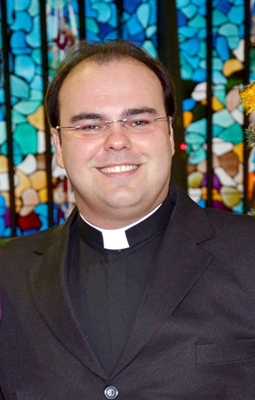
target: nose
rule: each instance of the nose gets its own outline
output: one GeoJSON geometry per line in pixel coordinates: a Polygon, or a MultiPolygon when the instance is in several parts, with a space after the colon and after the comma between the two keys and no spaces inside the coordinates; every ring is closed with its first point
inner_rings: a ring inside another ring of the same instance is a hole
{"type": "Polygon", "coordinates": [[[132,146],[131,137],[130,139],[130,134],[126,129],[121,122],[122,121],[114,121],[114,123],[112,123],[107,131],[107,134],[105,138],[104,147],[105,150],[114,150],[119,151],[123,149],[130,149],[132,146]]]}

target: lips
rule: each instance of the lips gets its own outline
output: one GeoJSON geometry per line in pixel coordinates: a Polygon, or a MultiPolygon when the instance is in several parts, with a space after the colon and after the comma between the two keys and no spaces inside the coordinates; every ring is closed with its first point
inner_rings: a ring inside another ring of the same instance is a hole
{"type": "Polygon", "coordinates": [[[117,165],[115,166],[107,167],[99,169],[104,173],[115,173],[126,172],[134,170],[138,168],[138,165],[117,165]]]}

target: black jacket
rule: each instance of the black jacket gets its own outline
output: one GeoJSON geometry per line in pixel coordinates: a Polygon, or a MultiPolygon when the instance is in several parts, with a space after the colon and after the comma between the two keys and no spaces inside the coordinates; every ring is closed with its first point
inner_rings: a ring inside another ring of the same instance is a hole
{"type": "Polygon", "coordinates": [[[111,376],[107,376],[92,350],[74,314],[67,288],[65,263],[70,225],[76,217],[77,211],[61,226],[27,237],[12,240],[0,249],[0,289],[2,301],[2,319],[0,327],[0,384],[3,400],[97,400],[109,398],[120,400],[251,400],[255,398],[255,219],[249,216],[237,216],[224,212],[200,208],[181,191],[174,188],[175,207],[159,251],[158,264],[151,283],[138,310],[134,326],[124,351],[111,376]]]}

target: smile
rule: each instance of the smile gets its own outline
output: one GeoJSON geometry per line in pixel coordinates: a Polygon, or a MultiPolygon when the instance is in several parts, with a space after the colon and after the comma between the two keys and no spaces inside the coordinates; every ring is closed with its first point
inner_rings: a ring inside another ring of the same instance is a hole
{"type": "Polygon", "coordinates": [[[136,165],[116,165],[118,166],[106,167],[101,169],[102,172],[107,173],[115,173],[126,172],[134,170],[138,168],[138,166],[136,165]]]}

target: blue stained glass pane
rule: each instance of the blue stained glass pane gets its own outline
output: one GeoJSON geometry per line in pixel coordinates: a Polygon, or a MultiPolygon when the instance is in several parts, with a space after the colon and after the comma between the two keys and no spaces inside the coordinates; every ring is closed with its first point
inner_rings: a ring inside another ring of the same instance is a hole
{"type": "Polygon", "coordinates": [[[34,17],[33,23],[33,27],[31,31],[27,36],[26,38],[28,45],[32,47],[32,48],[41,46],[41,32],[40,21],[40,17],[38,16],[39,17],[34,17]]]}
{"type": "Polygon", "coordinates": [[[28,10],[29,13],[31,17],[33,17],[37,14],[39,13],[39,4],[38,0],[31,0],[30,3],[28,10]]]}
{"type": "Polygon", "coordinates": [[[145,40],[143,44],[143,48],[153,57],[156,58],[157,56],[157,50],[153,42],[148,40],[147,41],[145,40]]]}
{"type": "Polygon", "coordinates": [[[190,3],[190,4],[184,7],[182,7],[182,13],[189,19],[195,16],[197,12],[197,8],[194,4],[190,3]]]}
{"type": "MultiPolygon", "coordinates": [[[[145,38],[145,34],[143,30],[141,30],[140,33],[134,34],[132,34],[132,41],[139,45],[142,45],[144,41],[145,38]]],[[[123,35],[123,39],[131,40],[130,36],[130,32],[125,28],[124,27],[123,35]]]]}
{"type": "Polygon", "coordinates": [[[230,11],[228,15],[230,21],[236,24],[240,24],[243,23],[244,19],[244,7],[242,6],[233,6],[230,11]]]}
{"type": "Polygon", "coordinates": [[[196,103],[193,99],[189,98],[188,99],[184,99],[184,101],[182,103],[183,111],[185,111],[192,110],[196,104],[196,103]]]}
{"type": "Polygon", "coordinates": [[[137,17],[139,21],[144,29],[146,28],[149,22],[150,18],[150,7],[148,3],[144,3],[140,5],[137,10],[137,17]]]}
{"type": "Polygon", "coordinates": [[[129,34],[136,35],[143,31],[143,28],[140,22],[135,14],[134,15],[133,14],[129,20],[126,25],[128,30],[129,34]]]}
{"type": "Polygon", "coordinates": [[[25,78],[26,82],[31,82],[34,76],[35,72],[35,66],[32,58],[25,55],[19,55],[21,56],[17,56],[15,62],[15,67],[14,71],[16,75],[25,78]]]}
{"type": "Polygon", "coordinates": [[[206,208],[206,201],[204,199],[200,199],[197,203],[201,208],[206,208]]]}
{"type": "MultiPolygon", "coordinates": [[[[0,125],[1,123],[1,122],[4,118],[3,109],[4,108],[0,107],[0,125]]],[[[3,103],[4,101],[3,92],[4,91],[0,90],[0,103],[3,103]]],[[[1,139],[1,129],[0,131],[0,141],[1,139]]]]}
{"type": "Polygon", "coordinates": [[[229,1],[227,0],[221,1],[223,0],[213,0],[213,8],[218,9],[224,13],[225,14],[227,14],[231,7],[231,5],[229,1]]]}
{"type": "Polygon", "coordinates": [[[15,48],[26,48],[27,46],[26,41],[26,37],[25,32],[21,31],[15,31],[11,36],[11,41],[10,43],[13,50],[14,52],[15,50],[15,48]]]}
{"type": "Polygon", "coordinates": [[[199,42],[197,38],[193,38],[193,39],[188,40],[181,44],[180,43],[180,48],[186,52],[190,55],[193,56],[197,54],[199,47],[199,42]]]}
{"type": "Polygon", "coordinates": [[[189,4],[190,0],[176,0],[176,5],[177,9],[181,9],[189,4]]]}
{"type": "Polygon", "coordinates": [[[193,37],[197,34],[198,30],[198,29],[193,28],[186,26],[188,27],[180,27],[179,32],[180,41],[185,38],[189,38],[193,37]]]}
{"type": "Polygon", "coordinates": [[[87,33],[87,40],[90,41],[101,41],[101,38],[99,36],[88,30],[87,33]]]}
{"type": "Polygon", "coordinates": [[[96,17],[98,20],[99,21],[103,23],[107,22],[111,15],[111,12],[110,5],[106,3],[100,2],[101,3],[97,3],[93,5],[92,4],[92,9],[96,10],[96,17]]]}
{"type": "Polygon", "coordinates": [[[153,40],[153,36],[156,35],[157,31],[157,27],[156,25],[153,25],[149,26],[146,30],[146,35],[148,38],[152,38],[153,40]]]}
{"type": "Polygon", "coordinates": [[[96,18],[97,14],[95,9],[93,9],[91,5],[93,3],[90,1],[85,1],[86,11],[86,18],[96,18]]]}
{"type": "Polygon", "coordinates": [[[243,213],[244,205],[242,200],[240,203],[232,208],[233,212],[233,213],[237,214],[241,214],[243,213]]]}
{"type": "Polygon", "coordinates": [[[126,1],[124,0],[124,8],[126,11],[127,12],[131,14],[135,12],[137,8],[140,3],[140,0],[126,0],[126,1]]]}
{"type": "Polygon", "coordinates": [[[177,22],[179,27],[184,26],[187,24],[187,19],[183,13],[184,12],[182,12],[178,10],[177,13],[177,22]]]}
{"type": "Polygon", "coordinates": [[[222,127],[218,125],[213,124],[212,130],[213,136],[213,137],[217,137],[219,136],[221,131],[222,131],[222,127]]]}
{"type": "Polygon", "coordinates": [[[107,24],[105,24],[98,22],[98,26],[101,37],[103,38],[112,32],[113,32],[113,28],[107,24]]]}
{"type": "Polygon", "coordinates": [[[18,12],[17,11],[15,20],[13,21],[12,28],[14,31],[19,30],[24,30],[25,32],[29,32],[31,28],[32,23],[30,15],[26,12],[18,12]]]}
{"type": "Polygon", "coordinates": [[[200,15],[205,16],[207,15],[207,11],[205,1],[202,1],[202,5],[200,1],[198,5],[197,3],[198,7],[198,12],[200,15]]]}
{"type": "Polygon", "coordinates": [[[32,228],[31,229],[25,230],[23,231],[23,235],[26,236],[32,235],[33,234],[37,232],[39,230],[32,228]]]}
{"type": "Polygon", "coordinates": [[[45,203],[41,203],[37,205],[34,210],[38,215],[41,215],[46,217],[48,214],[48,205],[45,203]]]}
{"type": "Polygon", "coordinates": [[[110,17],[107,22],[109,25],[115,28],[116,28],[117,24],[117,9],[115,5],[113,4],[110,5],[111,9],[111,13],[110,17]]]}
{"type": "Polygon", "coordinates": [[[157,4],[158,0],[149,0],[150,10],[150,18],[149,23],[151,24],[155,24],[153,25],[157,24],[157,4]]]}
{"type": "Polygon", "coordinates": [[[224,74],[220,71],[215,70],[214,72],[213,70],[213,82],[216,84],[227,84],[227,78],[223,75],[224,74]]]}
{"type": "Polygon", "coordinates": [[[44,230],[48,228],[49,228],[49,221],[48,216],[46,216],[38,215],[39,219],[41,223],[41,225],[40,230],[44,230]]]}
{"type": "Polygon", "coordinates": [[[31,0],[14,0],[14,7],[16,11],[25,10],[29,7],[30,1],[31,0]]]}
{"type": "Polygon", "coordinates": [[[186,53],[183,53],[183,56],[188,63],[195,69],[198,68],[200,61],[199,57],[193,57],[186,53]]]}
{"type": "Polygon", "coordinates": [[[216,40],[216,48],[218,52],[221,56],[223,61],[225,61],[229,59],[230,55],[229,49],[227,41],[225,37],[218,37],[216,40]]]}
{"type": "Polygon", "coordinates": [[[200,28],[198,32],[198,35],[197,36],[199,39],[204,41],[207,37],[207,33],[206,28],[200,28]]]}
{"type": "Polygon", "coordinates": [[[192,2],[196,5],[200,7],[203,6],[205,6],[206,3],[205,0],[192,0],[192,2]]]}
{"type": "MultiPolygon", "coordinates": [[[[205,60],[207,52],[207,48],[206,44],[202,41],[200,39],[199,49],[198,54],[201,60],[204,60],[205,60]]],[[[202,65],[202,63],[203,61],[200,64],[201,67],[202,65]]]]}
{"type": "Polygon", "coordinates": [[[236,49],[239,43],[240,37],[239,29],[236,25],[230,24],[225,24],[219,31],[219,33],[225,36],[226,36],[228,43],[230,49],[232,50],[236,49]]]}
{"type": "Polygon", "coordinates": [[[40,65],[42,61],[42,55],[40,49],[33,49],[32,52],[32,57],[35,63],[40,65]]]}

